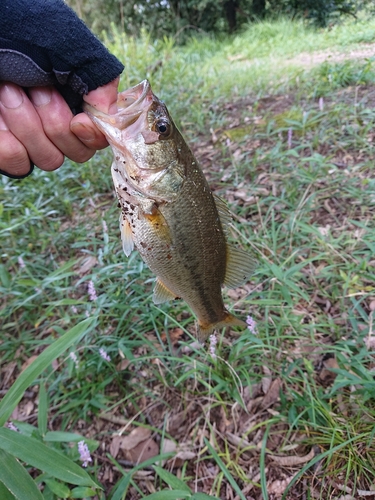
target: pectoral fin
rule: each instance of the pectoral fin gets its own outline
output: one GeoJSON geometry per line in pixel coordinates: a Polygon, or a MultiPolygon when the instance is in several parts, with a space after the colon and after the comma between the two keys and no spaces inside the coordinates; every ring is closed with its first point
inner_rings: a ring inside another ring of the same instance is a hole
{"type": "Polygon", "coordinates": [[[235,288],[243,284],[248,281],[254,269],[255,265],[255,261],[249,254],[234,246],[227,246],[227,253],[226,272],[224,281],[224,285],[230,288],[235,288]]]}
{"type": "Polygon", "coordinates": [[[123,250],[126,256],[129,257],[134,248],[134,244],[133,237],[131,229],[129,222],[125,219],[124,219],[122,214],[120,212],[120,220],[119,218],[120,226],[120,230],[123,250]]]}
{"type": "Polygon", "coordinates": [[[160,280],[161,279],[157,279],[156,282],[153,293],[153,300],[154,304],[160,304],[177,298],[175,294],[166,287],[160,280]]]}

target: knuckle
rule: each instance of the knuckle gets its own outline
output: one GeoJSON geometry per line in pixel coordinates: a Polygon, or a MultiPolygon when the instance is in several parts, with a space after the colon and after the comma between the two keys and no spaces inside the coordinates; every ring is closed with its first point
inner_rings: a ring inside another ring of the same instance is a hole
{"type": "Polygon", "coordinates": [[[83,163],[89,160],[95,154],[95,150],[83,149],[78,151],[77,151],[71,159],[76,162],[79,163],[83,163]]]}
{"type": "Polygon", "coordinates": [[[27,152],[24,147],[20,142],[16,141],[8,140],[10,141],[0,142],[0,169],[9,173],[13,175],[23,175],[27,173],[30,169],[30,160],[28,156],[27,152]]]}
{"type": "Polygon", "coordinates": [[[33,159],[35,164],[41,169],[47,171],[51,171],[55,170],[61,166],[63,164],[64,160],[64,156],[60,151],[56,151],[49,155],[43,155],[43,157],[35,158],[33,159]]]}

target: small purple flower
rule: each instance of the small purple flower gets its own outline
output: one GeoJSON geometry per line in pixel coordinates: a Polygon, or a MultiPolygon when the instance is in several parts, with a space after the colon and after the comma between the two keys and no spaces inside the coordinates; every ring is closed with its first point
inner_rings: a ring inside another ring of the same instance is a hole
{"type": "Polygon", "coordinates": [[[111,360],[110,356],[109,356],[103,348],[100,348],[99,351],[100,356],[106,361],[110,362],[111,360]]]}
{"type": "Polygon", "coordinates": [[[18,432],[19,432],[19,429],[12,423],[14,422],[8,422],[7,425],[8,428],[13,431],[18,432]]]}
{"type": "Polygon", "coordinates": [[[319,110],[322,112],[324,109],[324,102],[323,97],[320,97],[319,100],[319,110]]]}
{"type": "Polygon", "coordinates": [[[22,269],[26,267],[25,263],[22,257],[20,255],[18,258],[18,263],[20,268],[22,269]]]}
{"type": "Polygon", "coordinates": [[[214,333],[209,336],[210,341],[210,345],[209,347],[210,353],[213,359],[215,359],[217,358],[216,351],[216,346],[218,341],[217,337],[215,333],[214,333]]]}
{"type": "Polygon", "coordinates": [[[87,288],[89,296],[89,298],[91,301],[95,301],[98,299],[94,284],[92,280],[90,280],[88,284],[88,288],[87,288]]]}
{"type": "Polygon", "coordinates": [[[288,130],[287,141],[288,149],[291,149],[292,147],[292,140],[293,132],[292,128],[289,128],[288,130]]]}
{"type": "Polygon", "coordinates": [[[248,315],[246,321],[249,330],[253,335],[257,335],[257,328],[255,320],[251,317],[253,316],[248,315]]]}
{"type": "Polygon", "coordinates": [[[92,462],[92,460],[87,444],[86,444],[83,439],[82,441],[78,442],[78,451],[80,455],[80,459],[83,463],[82,464],[83,467],[87,467],[89,462],[92,462]]]}
{"type": "Polygon", "coordinates": [[[71,309],[74,314],[77,314],[78,312],[77,308],[74,304],[73,306],[72,304],[71,309]]]}

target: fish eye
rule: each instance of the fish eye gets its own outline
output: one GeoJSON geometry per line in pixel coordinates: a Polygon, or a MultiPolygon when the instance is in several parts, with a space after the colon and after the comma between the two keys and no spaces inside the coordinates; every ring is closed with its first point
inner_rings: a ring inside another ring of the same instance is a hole
{"type": "Polygon", "coordinates": [[[154,131],[161,135],[161,136],[165,138],[166,137],[170,134],[171,130],[171,127],[169,122],[165,120],[159,120],[155,122],[154,127],[154,131]]]}

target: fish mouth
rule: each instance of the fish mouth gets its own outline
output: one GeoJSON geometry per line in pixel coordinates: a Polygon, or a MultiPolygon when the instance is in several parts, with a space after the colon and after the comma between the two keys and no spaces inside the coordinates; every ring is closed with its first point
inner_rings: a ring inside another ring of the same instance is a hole
{"type": "Polygon", "coordinates": [[[137,121],[144,111],[148,110],[154,99],[154,95],[149,82],[146,78],[140,83],[118,94],[117,103],[117,112],[111,115],[100,111],[93,106],[87,103],[83,103],[83,109],[94,122],[102,132],[112,137],[109,128],[106,124],[110,126],[115,127],[119,130],[123,130],[127,128],[137,121]]]}

